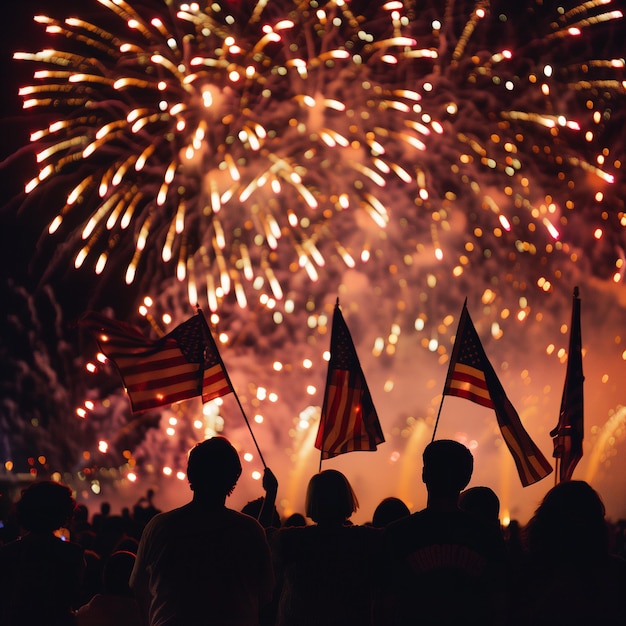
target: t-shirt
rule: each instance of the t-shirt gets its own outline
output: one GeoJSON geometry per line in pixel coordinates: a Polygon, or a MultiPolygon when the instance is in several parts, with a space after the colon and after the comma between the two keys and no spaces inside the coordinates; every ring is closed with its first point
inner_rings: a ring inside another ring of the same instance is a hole
{"type": "Polygon", "coordinates": [[[70,542],[65,542],[50,533],[29,533],[23,537],[0,548],[0,625],[5,626],[20,626],[42,624],[49,626],[64,626],[74,623],[73,607],[78,597],[85,569],[84,551],[80,545],[70,542]]]}
{"type": "Polygon", "coordinates": [[[474,624],[482,626],[504,622],[506,608],[507,560],[505,544],[499,529],[463,511],[439,511],[426,509],[389,525],[385,530],[384,552],[386,565],[383,570],[381,584],[387,601],[384,606],[392,615],[393,623],[403,626],[411,624],[430,625],[474,624]]]}
{"type": "Polygon", "coordinates": [[[278,606],[277,626],[366,626],[371,623],[376,571],[380,563],[382,531],[373,527],[349,526],[311,526],[279,529],[272,538],[272,549],[275,559],[277,575],[282,584],[278,606]]]}
{"type": "Polygon", "coordinates": [[[274,581],[269,549],[263,528],[253,518],[222,506],[210,509],[192,502],[182,507],[157,515],[149,521],[142,534],[130,583],[144,609],[149,612],[149,626],[258,626],[260,606],[271,599],[274,581]]]}

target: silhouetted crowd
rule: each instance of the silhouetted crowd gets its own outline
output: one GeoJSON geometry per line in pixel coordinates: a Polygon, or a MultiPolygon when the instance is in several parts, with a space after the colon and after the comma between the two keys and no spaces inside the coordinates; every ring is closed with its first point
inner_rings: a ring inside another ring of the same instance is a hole
{"type": "Polygon", "coordinates": [[[264,495],[237,512],[225,505],[243,470],[237,451],[225,437],[214,437],[196,445],[189,453],[187,475],[193,498],[185,505],[164,513],[154,506],[152,489],[131,508],[114,515],[105,501],[94,515],[76,501],[69,486],[50,481],[38,481],[25,488],[0,529],[0,626],[501,626],[626,626],[626,566],[623,523],[609,524],[601,497],[587,482],[571,480],[550,488],[526,526],[514,522],[501,526],[499,496],[486,486],[469,487],[475,461],[467,447],[453,440],[435,440],[424,449],[422,477],[428,496],[425,509],[412,513],[402,500],[391,496],[380,501],[367,525],[353,524],[350,517],[358,510],[358,499],[344,473],[327,469],[313,476],[308,484],[304,511],[281,521],[275,505],[279,484],[269,468],[263,475],[264,495]]]}

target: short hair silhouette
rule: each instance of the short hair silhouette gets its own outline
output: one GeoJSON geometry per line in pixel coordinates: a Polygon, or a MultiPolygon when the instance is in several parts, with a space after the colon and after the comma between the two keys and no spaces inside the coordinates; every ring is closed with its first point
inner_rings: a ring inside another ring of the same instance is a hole
{"type": "Polygon", "coordinates": [[[286,518],[283,524],[284,527],[300,527],[307,526],[306,517],[300,513],[296,512],[286,518]]]}
{"type": "Polygon", "coordinates": [[[464,491],[460,494],[459,503],[460,508],[491,523],[499,522],[500,502],[498,496],[491,488],[484,486],[475,486],[464,491]]]}
{"type": "Polygon", "coordinates": [[[347,520],[358,508],[358,500],[347,478],[340,472],[336,470],[325,470],[311,477],[307,489],[305,507],[307,516],[317,523],[341,523],[347,520]]]}
{"type": "Polygon", "coordinates": [[[199,443],[194,446],[189,453],[187,471],[187,475],[191,490],[212,498],[222,499],[231,494],[242,472],[242,468],[238,453],[226,437],[216,436],[199,443]]]}
{"type": "Polygon", "coordinates": [[[136,560],[136,555],[130,551],[118,550],[110,555],[107,559],[103,569],[102,580],[102,588],[104,593],[121,596],[132,596],[133,593],[129,585],[130,576],[136,560]]]}
{"type": "Polygon", "coordinates": [[[71,518],[76,506],[71,489],[65,485],[51,481],[42,481],[32,484],[22,491],[21,497],[15,506],[19,523],[25,530],[33,532],[44,532],[57,530],[65,525],[71,518]]]}
{"type": "Polygon", "coordinates": [[[387,497],[382,500],[375,509],[372,520],[372,525],[377,528],[382,528],[394,521],[410,515],[410,511],[407,505],[400,499],[396,497],[387,497]]]}
{"type": "Polygon", "coordinates": [[[450,495],[457,494],[466,487],[471,478],[473,470],[473,457],[469,449],[458,441],[443,439],[433,441],[427,445],[423,453],[423,469],[422,476],[429,492],[444,495],[450,495]]]}

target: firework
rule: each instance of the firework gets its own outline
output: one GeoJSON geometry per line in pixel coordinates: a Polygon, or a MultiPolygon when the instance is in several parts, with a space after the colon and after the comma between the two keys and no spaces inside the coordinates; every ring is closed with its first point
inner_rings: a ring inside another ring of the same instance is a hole
{"type": "MultiPolygon", "coordinates": [[[[71,238],[75,267],[87,264],[103,275],[113,260],[124,259],[126,282],[151,270],[150,257],[159,254],[163,264],[156,274],[185,280],[191,302],[206,294],[213,310],[229,293],[245,308],[252,292],[280,301],[295,274],[303,272],[315,282],[330,260],[354,268],[379,257],[399,256],[406,272],[419,256],[456,278],[494,257],[513,271],[521,256],[558,260],[531,279],[548,292],[560,273],[559,261],[593,247],[604,260],[597,272],[621,281],[626,217],[621,206],[603,209],[622,162],[603,143],[610,113],[624,93],[624,58],[599,56],[581,35],[622,18],[622,13],[605,0],[563,8],[478,2],[236,2],[190,3],[99,0],[92,19],[37,17],[55,47],[14,56],[37,64],[33,85],[21,89],[25,109],[40,109],[50,115],[50,124],[31,134],[40,170],[26,186],[27,194],[42,193],[63,181],[67,201],[50,220],[49,233],[71,238]],[[585,233],[578,232],[578,218],[585,221],[585,233]]],[[[516,283],[511,274],[501,282],[516,283]]]]}
{"type": "MultiPolygon", "coordinates": [[[[621,335],[626,244],[623,161],[624,48],[617,28],[623,16],[615,2],[214,2],[209,7],[175,2],[91,0],[79,9],[82,16],[35,17],[48,38],[40,53],[17,52],[18,61],[36,66],[32,84],[21,89],[27,123],[47,121],[31,134],[40,172],[26,185],[25,212],[44,206],[52,243],[64,243],[56,263],[91,267],[102,276],[97,282],[139,281],[154,299],[153,326],[169,327],[190,315],[188,303],[209,301],[218,327],[225,360],[271,464],[283,477],[296,467],[290,500],[301,488],[302,477],[316,469],[309,434],[315,430],[328,345],[328,321],[338,292],[377,402],[382,405],[389,446],[380,452],[383,476],[400,467],[402,490],[413,490],[420,452],[431,432],[456,320],[465,295],[485,344],[497,341],[501,374],[518,410],[547,455],[566,358],[567,319],[573,284],[580,284],[592,348],[585,360],[590,400],[601,422],[607,406],[614,407],[626,356],[621,335]],[[282,474],[275,459],[290,455],[282,474]],[[56,207],[45,199],[66,198],[56,207]]],[[[91,431],[70,465],[98,469],[128,461],[118,476],[178,478],[190,442],[225,429],[246,454],[250,437],[218,407],[190,402],[127,424],[127,400],[101,383],[107,368],[95,363],[91,390],[66,415],[91,431]]],[[[476,444],[480,467],[505,466],[490,416],[446,422],[447,434],[476,444]]],[[[37,457],[38,445],[28,446],[28,456],[37,457]]]]}

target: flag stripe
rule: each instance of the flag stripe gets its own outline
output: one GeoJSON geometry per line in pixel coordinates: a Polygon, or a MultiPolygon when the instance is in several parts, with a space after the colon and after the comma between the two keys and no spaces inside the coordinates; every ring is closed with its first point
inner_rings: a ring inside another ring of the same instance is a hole
{"type": "Polygon", "coordinates": [[[179,394],[183,392],[195,392],[196,395],[199,395],[199,391],[197,381],[193,379],[176,380],[165,383],[157,387],[148,387],[150,388],[140,387],[130,388],[126,387],[127,391],[133,400],[133,402],[145,402],[149,398],[163,398],[179,394]]]}
{"type": "Polygon", "coordinates": [[[93,333],[102,351],[118,370],[121,376],[134,412],[155,408],[201,395],[204,403],[233,391],[222,363],[214,340],[200,313],[179,325],[165,337],[152,341],[145,337],[133,326],[107,318],[96,313],[88,313],[81,320],[81,324],[93,333]]]}
{"type": "Polygon", "coordinates": [[[457,362],[452,368],[451,374],[447,382],[444,390],[444,394],[458,396],[490,408],[494,408],[490,397],[485,378],[484,372],[472,366],[457,362]]]}
{"type": "Polygon", "coordinates": [[[532,473],[526,461],[522,450],[510,428],[504,426],[500,429],[505,442],[514,459],[516,465],[520,474],[520,479],[524,485],[530,484],[532,481],[532,473]]]}
{"type": "Polygon", "coordinates": [[[172,404],[194,397],[198,394],[187,387],[183,387],[176,391],[171,389],[166,392],[152,393],[144,398],[139,394],[129,394],[131,401],[133,412],[137,412],[157,408],[161,406],[172,404]]]}
{"type": "Polygon", "coordinates": [[[345,453],[355,451],[374,451],[379,443],[384,442],[383,434],[353,343],[339,307],[335,306],[331,336],[331,357],[329,363],[325,393],[315,447],[321,450],[321,458],[326,459],[345,453]]]}
{"type": "Polygon", "coordinates": [[[232,389],[226,377],[222,365],[218,364],[205,370],[203,380],[202,398],[204,403],[214,399],[230,393],[232,389]]]}
{"type": "Polygon", "coordinates": [[[486,397],[477,394],[473,391],[462,386],[458,387],[453,382],[448,389],[447,395],[451,395],[463,398],[486,407],[489,408],[494,408],[493,404],[488,396],[486,397]]]}
{"type": "Polygon", "coordinates": [[[327,399],[325,404],[328,408],[328,418],[323,422],[324,426],[320,431],[323,435],[323,442],[320,441],[320,432],[316,443],[316,447],[323,445],[322,458],[330,458],[347,452],[363,450],[375,450],[377,444],[381,442],[377,433],[373,436],[368,433],[368,426],[364,424],[362,408],[363,392],[359,387],[359,383],[350,383],[350,372],[337,370],[332,373],[335,384],[330,384],[327,389],[327,399]]]}
{"type": "Polygon", "coordinates": [[[159,389],[163,393],[165,389],[172,388],[176,388],[184,385],[199,392],[200,386],[198,376],[198,364],[192,367],[188,365],[175,369],[169,368],[157,379],[156,378],[134,377],[130,382],[128,376],[124,378],[125,385],[129,393],[139,393],[144,392],[149,393],[159,389]]]}
{"type": "Polygon", "coordinates": [[[129,374],[122,373],[126,387],[131,390],[138,389],[157,389],[161,384],[165,386],[186,380],[196,380],[196,387],[199,387],[199,364],[180,363],[175,365],[167,365],[158,370],[160,376],[155,377],[155,372],[141,373],[137,373],[133,372],[129,374]]]}
{"type": "Polygon", "coordinates": [[[489,393],[483,372],[475,368],[460,363],[456,363],[453,369],[452,376],[448,382],[447,387],[447,391],[448,395],[456,395],[490,408],[494,408],[489,393]]]}
{"type": "Polygon", "coordinates": [[[326,436],[325,447],[328,451],[337,452],[345,442],[353,439],[360,429],[360,411],[356,410],[360,397],[359,390],[349,387],[349,381],[350,375],[348,371],[335,370],[332,375],[333,381],[329,388],[329,396],[328,401],[330,418],[326,424],[325,429],[326,436]]]}
{"type": "Polygon", "coordinates": [[[523,485],[527,486],[536,482],[546,476],[546,470],[549,474],[552,470],[551,465],[544,458],[544,462],[534,454],[529,454],[525,453],[520,444],[512,429],[505,425],[501,429],[502,436],[515,461],[523,485]]]}
{"type": "MultiPolygon", "coordinates": [[[[169,345],[158,351],[153,350],[138,352],[132,355],[128,355],[108,350],[107,358],[110,358],[117,366],[120,371],[134,371],[138,373],[150,373],[171,365],[175,365],[181,363],[189,363],[180,350],[176,345],[169,345]]],[[[198,366],[201,363],[193,363],[198,366]]]]}

